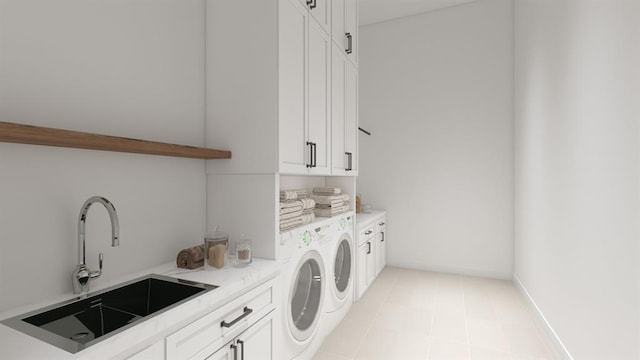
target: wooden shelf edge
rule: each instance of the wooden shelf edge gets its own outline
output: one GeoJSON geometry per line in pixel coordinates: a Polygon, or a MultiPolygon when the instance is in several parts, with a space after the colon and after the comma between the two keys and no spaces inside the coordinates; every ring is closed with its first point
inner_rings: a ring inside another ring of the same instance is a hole
{"type": "Polygon", "coordinates": [[[0,122],[0,142],[40,145],[73,148],[97,150],[167,156],[203,159],[231,159],[231,151],[166,143],[89,133],[36,126],[4,122],[0,122]]]}

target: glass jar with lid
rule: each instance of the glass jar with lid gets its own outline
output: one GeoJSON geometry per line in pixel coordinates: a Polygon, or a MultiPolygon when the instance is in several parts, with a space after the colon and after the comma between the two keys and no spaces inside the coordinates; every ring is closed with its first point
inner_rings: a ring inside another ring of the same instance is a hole
{"type": "Polygon", "coordinates": [[[216,227],[215,231],[206,235],[204,243],[204,256],[205,270],[219,269],[223,268],[228,264],[229,244],[229,236],[227,233],[220,231],[219,227],[216,227]]]}

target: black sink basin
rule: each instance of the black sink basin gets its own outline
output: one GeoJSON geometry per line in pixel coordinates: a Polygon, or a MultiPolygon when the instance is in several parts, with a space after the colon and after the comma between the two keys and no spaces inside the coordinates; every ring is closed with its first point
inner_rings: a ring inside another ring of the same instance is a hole
{"type": "Polygon", "coordinates": [[[68,301],[2,321],[3,324],[73,353],[77,352],[142,321],[209,290],[217,287],[159,275],[152,274],[142,278],[95,293],[83,299],[68,301]]]}

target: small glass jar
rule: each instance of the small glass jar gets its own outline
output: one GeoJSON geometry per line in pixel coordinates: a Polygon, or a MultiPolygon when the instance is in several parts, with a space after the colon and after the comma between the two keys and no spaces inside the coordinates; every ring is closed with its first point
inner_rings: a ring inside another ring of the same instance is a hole
{"type": "Polygon", "coordinates": [[[219,269],[224,268],[228,262],[229,237],[227,233],[221,232],[217,226],[216,229],[213,233],[206,235],[204,243],[204,261],[206,270],[219,269]]]}
{"type": "Polygon", "coordinates": [[[236,243],[236,259],[238,266],[244,266],[250,264],[252,261],[252,241],[244,235],[242,235],[240,240],[236,243]]]}

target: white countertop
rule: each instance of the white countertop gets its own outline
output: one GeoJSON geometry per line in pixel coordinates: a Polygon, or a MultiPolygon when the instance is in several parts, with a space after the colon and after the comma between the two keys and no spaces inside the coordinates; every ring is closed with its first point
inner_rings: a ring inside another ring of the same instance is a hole
{"type": "MultiPolygon", "coordinates": [[[[223,269],[207,271],[202,269],[190,270],[176,268],[175,263],[167,264],[135,273],[123,278],[103,284],[91,291],[96,291],[152,273],[165,275],[192,281],[215,285],[219,287],[142,322],[75,354],[66,351],[0,324],[0,359],[122,359],[132,355],[221,306],[246,292],[250,289],[278,275],[280,267],[278,261],[259,259],[255,259],[249,266],[242,268],[227,267],[223,269]]],[[[1,320],[74,298],[73,293],[68,295],[51,298],[41,303],[24,306],[0,313],[1,320]]]]}
{"type": "Polygon", "coordinates": [[[356,214],[356,222],[358,227],[358,231],[359,231],[366,226],[377,219],[386,215],[386,210],[370,210],[369,212],[365,213],[360,213],[356,214]]]}

